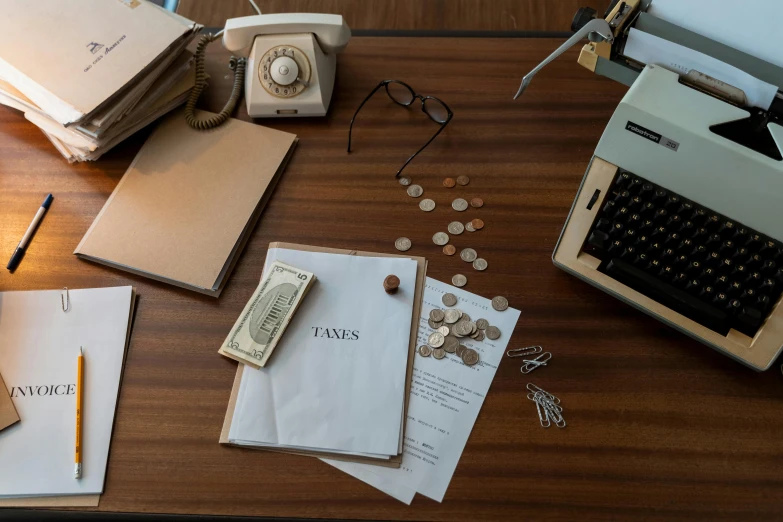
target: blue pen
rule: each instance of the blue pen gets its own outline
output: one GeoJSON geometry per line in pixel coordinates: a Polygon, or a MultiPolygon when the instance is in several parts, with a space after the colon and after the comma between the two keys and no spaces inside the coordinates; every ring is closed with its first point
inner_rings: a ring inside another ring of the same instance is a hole
{"type": "Polygon", "coordinates": [[[39,209],[13,254],[7,266],[8,270],[13,272],[17,267],[21,261],[25,253],[27,247],[38,225],[50,206],[53,199],[52,194],[49,194],[39,209]]]}

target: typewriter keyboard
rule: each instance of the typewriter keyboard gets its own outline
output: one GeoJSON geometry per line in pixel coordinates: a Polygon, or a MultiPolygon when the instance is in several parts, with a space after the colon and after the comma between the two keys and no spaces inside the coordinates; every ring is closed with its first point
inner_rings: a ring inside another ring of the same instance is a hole
{"type": "Polygon", "coordinates": [[[582,249],[601,260],[600,271],[671,309],[723,335],[733,328],[749,336],[754,336],[780,296],[783,289],[783,244],[728,218],[631,173],[619,170],[582,249]]]}

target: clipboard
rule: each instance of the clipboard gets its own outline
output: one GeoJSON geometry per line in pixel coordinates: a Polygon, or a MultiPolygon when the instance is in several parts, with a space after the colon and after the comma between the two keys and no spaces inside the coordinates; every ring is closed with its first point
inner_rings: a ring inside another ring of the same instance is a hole
{"type": "Polygon", "coordinates": [[[339,249],[296,244],[281,242],[271,242],[267,248],[278,248],[305,251],[369,257],[401,257],[415,260],[418,266],[416,276],[409,346],[408,364],[406,370],[406,379],[401,428],[401,437],[400,452],[396,455],[387,460],[314,451],[303,451],[263,447],[251,447],[233,444],[229,442],[228,436],[236,405],[244,368],[243,363],[238,365],[219,441],[220,444],[246,449],[267,451],[338,460],[395,468],[400,468],[402,460],[403,441],[412,379],[413,363],[416,351],[417,335],[427,268],[427,260],[421,257],[369,252],[345,249],[339,249]]]}
{"type": "Polygon", "coordinates": [[[14,424],[20,420],[17,412],[11,400],[10,395],[3,381],[2,375],[0,375],[0,431],[14,424]]]}

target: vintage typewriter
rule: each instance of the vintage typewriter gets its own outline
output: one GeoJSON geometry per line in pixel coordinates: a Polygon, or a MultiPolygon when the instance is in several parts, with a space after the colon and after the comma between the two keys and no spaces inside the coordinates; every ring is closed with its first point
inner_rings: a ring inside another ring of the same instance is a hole
{"type": "Polygon", "coordinates": [[[783,84],[783,68],[651,14],[658,0],[613,2],[602,20],[591,10],[580,10],[574,22],[575,35],[523,80],[518,97],[539,69],[586,35],[591,40],[581,50],[580,65],[631,86],[606,127],[589,165],[552,257],[555,265],[694,338],[755,369],[766,370],[783,348],[783,309],[780,305],[783,281],[783,127],[780,123],[783,102],[777,88],[783,84]],[[685,70],[666,62],[642,63],[626,55],[634,29],[714,58],[773,86],[763,104],[735,85],[695,69],[685,70]]]}

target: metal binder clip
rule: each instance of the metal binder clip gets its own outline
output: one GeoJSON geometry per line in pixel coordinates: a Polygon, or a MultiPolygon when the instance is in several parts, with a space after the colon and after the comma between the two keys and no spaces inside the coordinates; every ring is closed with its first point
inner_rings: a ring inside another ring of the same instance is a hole
{"type": "Polygon", "coordinates": [[[62,308],[64,312],[68,312],[70,308],[70,305],[69,292],[67,287],[64,287],[61,296],[61,300],[62,308]]]}
{"type": "Polygon", "coordinates": [[[543,348],[540,346],[531,346],[529,347],[513,349],[507,351],[507,357],[521,357],[538,354],[542,352],[543,348]]]}
{"type": "Polygon", "coordinates": [[[544,352],[534,359],[523,359],[523,364],[521,368],[521,372],[525,374],[529,373],[541,366],[546,366],[546,363],[551,359],[552,355],[550,352],[544,352]]]}

